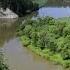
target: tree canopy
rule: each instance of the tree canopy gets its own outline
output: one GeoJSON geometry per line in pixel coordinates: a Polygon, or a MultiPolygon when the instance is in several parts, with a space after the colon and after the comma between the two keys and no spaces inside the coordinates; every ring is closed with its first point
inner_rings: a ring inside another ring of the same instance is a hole
{"type": "Polygon", "coordinates": [[[25,22],[24,24],[20,24],[19,28],[18,33],[21,38],[21,40],[25,46],[29,47],[31,48],[32,46],[32,49],[36,49],[33,51],[36,51],[37,54],[38,52],[38,54],[43,56],[49,58],[49,59],[61,64],[65,66],[63,67],[70,67],[70,23],[68,19],[68,22],[59,20],[59,19],[57,20],[51,17],[47,17],[45,18],[39,18],[36,20],[29,20],[25,21],[25,22]]]}
{"type": "Polygon", "coordinates": [[[21,16],[22,15],[28,12],[26,11],[28,10],[30,12],[38,9],[38,4],[34,2],[33,2],[30,0],[0,0],[1,4],[1,7],[5,8],[3,9],[9,8],[19,15],[21,16]]]}

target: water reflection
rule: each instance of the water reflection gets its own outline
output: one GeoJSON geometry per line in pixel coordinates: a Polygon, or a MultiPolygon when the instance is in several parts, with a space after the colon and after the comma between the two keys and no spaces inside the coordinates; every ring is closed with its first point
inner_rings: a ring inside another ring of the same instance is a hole
{"type": "Polygon", "coordinates": [[[8,20],[10,19],[0,19],[0,47],[2,47],[2,45],[13,37],[15,36],[16,28],[16,21],[14,20],[10,20],[12,19],[8,20]]]}

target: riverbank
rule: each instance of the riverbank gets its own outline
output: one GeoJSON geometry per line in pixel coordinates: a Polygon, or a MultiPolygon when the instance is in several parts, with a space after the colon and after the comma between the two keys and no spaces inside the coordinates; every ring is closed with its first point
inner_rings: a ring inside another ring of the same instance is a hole
{"type": "Polygon", "coordinates": [[[39,55],[46,58],[47,59],[57,64],[61,64],[63,67],[68,68],[70,67],[70,57],[69,50],[70,52],[69,46],[70,40],[69,35],[70,37],[69,33],[70,29],[69,31],[70,28],[68,19],[67,21],[60,20],[56,20],[50,17],[47,17],[43,19],[39,18],[38,20],[28,20],[23,24],[20,25],[18,32],[20,39],[24,46],[28,47],[29,48],[34,52],[39,55]]]}

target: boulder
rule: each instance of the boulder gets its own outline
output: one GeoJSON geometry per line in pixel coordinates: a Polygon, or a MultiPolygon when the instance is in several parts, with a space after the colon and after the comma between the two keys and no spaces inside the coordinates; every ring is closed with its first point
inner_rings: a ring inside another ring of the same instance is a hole
{"type": "Polygon", "coordinates": [[[0,18],[18,18],[18,15],[12,11],[8,8],[5,9],[7,10],[3,10],[1,7],[0,9],[0,18]]]}

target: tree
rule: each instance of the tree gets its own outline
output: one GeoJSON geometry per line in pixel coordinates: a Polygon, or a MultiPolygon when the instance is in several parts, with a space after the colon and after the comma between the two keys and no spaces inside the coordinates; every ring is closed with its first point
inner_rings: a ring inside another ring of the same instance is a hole
{"type": "Polygon", "coordinates": [[[8,7],[9,8],[16,13],[21,16],[25,14],[25,12],[26,14],[28,9],[30,13],[32,11],[33,11],[37,9],[38,9],[38,4],[36,3],[34,3],[30,0],[0,0],[1,3],[3,8],[6,9],[8,7]]]}

